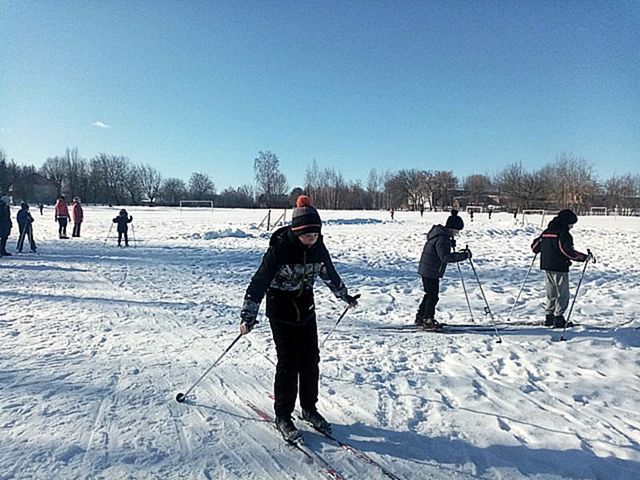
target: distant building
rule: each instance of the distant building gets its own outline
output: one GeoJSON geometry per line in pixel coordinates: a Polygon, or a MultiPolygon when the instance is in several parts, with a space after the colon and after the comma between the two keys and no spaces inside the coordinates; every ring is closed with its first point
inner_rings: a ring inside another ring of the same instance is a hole
{"type": "Polygon", "coordinates": [[[10,191],[14,201],[19,202],[24,201],[30,203],[35,203],[52,204],[56,201],[58,189],[56,184],[37,173],[31,173],[22,178],[17,182],[10,186],[10,191]]]}

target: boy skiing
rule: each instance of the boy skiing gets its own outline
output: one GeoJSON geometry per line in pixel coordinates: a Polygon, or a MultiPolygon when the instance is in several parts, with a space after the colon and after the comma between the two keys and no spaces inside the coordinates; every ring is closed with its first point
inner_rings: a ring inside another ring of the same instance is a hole
{"type": "Polygon", "coordinates": [[[471,258],[471,252],[467,249],[457,253],[452,251],[455,246],[455,238],[464,227],[464,222],[458,215],[458,211],[453,209],[444,226],[438,224],[433,226],[428,233],[419,264],[418,272],[421,276],[424,290],[424,295],[415,318],[415,324],[419,325],[428,330],[438,330],[442,327],[439,322],[435,320],[435,307],[439,300],[439,279],[443,277],[446,267],[448,263],[456,263],[471,258]]]}
{"type": "Polygon", "coordinates": [[[568,208],[559,212],[550,222],[546,230],[537,238],[533,242],[531,246],[534,253],[540,253],[540,269],[545,271],[545,279],[547,300],[545,312],[545,326],[556,328],[572,327],[572,323],[566,324],[564,314],[568,306],[570,297],[569,286],[569,268],[571,261],[584,262],[589,260],[591,254],[585,254],[574,250],[573,239],[569,231],[578,221],[576,214],[568,208]]]}
{"type": "Polygon", "coordinates": [[[33,235],[32,224],[34,220],[29,211],[29,206],[27,203],[23,202],[19,211],[16,217],[19,229],[19,237],[17,245],[17,249],[19,253],[22,253],[25,237],[26,236],[28,237],[31,251],[36,253],[37,247],[33,235]]]}
{"type": "Polygon", "coordinates": [[[128,224],[132,222],[133,217],[127,213],[126,209],[121,209],[118,216],[113,219],[113,223],[117,223],[118,241],[118,246],[121,246],[122,237],[124,236],[125,246],[129,246],[128,239],[128,224]]]}
{"type": "Polygon", "coordinates": [[[276,426],[286,441],[293,442],[301,437],[291,418],[294,409],[299,386],[299,396],[303,419],[320,431],[330,432],[330,425],[317,410],[319,374],[319,352],[313,286],[318,275],[336,296],[353,307],[357,305],[356,299],[348,294],[347,289],[334,267],[321,235],[321,220],[317,211],[311,204],[310,198],[302,194],[297,200],[290,226],[280,228],[271,236],[269,247],[247,289],[241,313],[240,334],[248,334],[256,324],[260,304],[266,293],[266,312],[272,332],[277,354],[276,372],[274,386],[276,426]]]}

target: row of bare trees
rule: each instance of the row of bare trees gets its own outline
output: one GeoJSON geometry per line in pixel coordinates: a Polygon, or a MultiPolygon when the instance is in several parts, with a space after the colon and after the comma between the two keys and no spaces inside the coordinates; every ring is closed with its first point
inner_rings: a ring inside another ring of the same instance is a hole
{"type": "Polygon", "coordinates": [[[629,212],[640,207],[640,174],[615,175],[601,182],[594,173],[592,163],[563,152],[554,162],[536,170],[529,170],[520,163],[508,165],[492,177],[481,174],[472,174],[460,181],[451,171],[410,169],[380,173],[372,169],[364,186],[359,180],[349,181],[332,167],[320,167],[315,159],[305,172],[304,185],[290,190],[286,177],[281,171],[278,156],[270,151],[260,151],[254,161],[254,184],[227,188],[218,194],[212,177],[204,173],[192,173],[187,182],[175,177],[164,178],[160,172],[149,164],[135,164],[126,157],[101,153],[89,159],[82,158],[76,148],[67,148],[64,155],[48,158],[39,170],[33,166],[20,166],[9,160],[0,148],[0,193],[7,192],[12,184],[15,198],[28,200],[28,191],[20,191],[21,180],[36,172],[55,184],[58,194],[68,193],[90,203],[141,204],[176,204],[181,200],[213,200],[218,207],[280,207],[294,204],[297,196],[303,192],[310,194],[318,208],[329,209],[441,209],[455,206],[462,208],[467,205],[492,205],[513,211],[529,208],[559,209],[568,207],[585,210],[592,206],[603,206],[629,212]]]}

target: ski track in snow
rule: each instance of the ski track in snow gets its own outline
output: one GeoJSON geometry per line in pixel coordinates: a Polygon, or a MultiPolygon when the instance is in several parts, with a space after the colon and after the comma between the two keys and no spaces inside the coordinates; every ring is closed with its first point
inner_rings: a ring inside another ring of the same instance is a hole
{"type": "MultiPolygon", "coordinates": [[[[268,244],[269,234],[255,229],[265,212],[257,210],[191,210],[133,208],[137,248],[116,249],[114,238],[103,238],[117,209],[87,207],[82,239],[57,240],[55,223],[36,215],[35,231],[40,253],[0,258],[0,326],[0,378],[3,389],[0,418],[0,479],[109,479],[116,478],[245,479],[318,478],[317,466],[278,439],[278,433],[247,407],[245,399],[270,413],[275,355],[266,318],[253,333],[241,339],[182,405],[175,401],[176,392],[186,391],[237,336],[239,311],[246,286],[268,244]]],[[[567,331],[563,343],[558,332],[540,327],[544,289],[542,274],[535,265],[513,314],[514,325],[501,332],[502,344],[491,331],[450,334],[374,330],[377,326],[410,324],[423,292],[415,271],[428,228],[446,219],[447,213],[419,214],[398,211],[393,222],[385,212],[323,212],[325,241],[349,290],[363,294],[359,307],[349,312],[322,350],[319,408],[334,425],[334,433],[403,479],[636,479],[640,466],[640,321],[640,273],[633,263],[640,239],[640,218],[581,217],[574,233],[577,249],[592,248],[599,262],[588,267],[572,317],[582,325],[567,331]]],[[[472,247],[476,269],[497,322],[505,323],[532,259],[528,245],[541,228],[516,224],[510,215],[495,213],[491,221],[479,214],[462,233],[457,245],[472,247]]],[[[306,444],[327,459],[346,478],[385,478],[376,465],[368,465],[298,422],[305,432],[306,444]]],[[[471,323],[457,268],[450,266],[442,283],[439,319],[447,323],[471,323]]],[[[321,342],[344,307],[319,280],[315,290],[321,342]]],[[[461,265],[476,324],[490,323],[474,274],[467,263],[461,265]]],[[[572,294],[582,269],[581,263],[571,269],[572,294]]]]}

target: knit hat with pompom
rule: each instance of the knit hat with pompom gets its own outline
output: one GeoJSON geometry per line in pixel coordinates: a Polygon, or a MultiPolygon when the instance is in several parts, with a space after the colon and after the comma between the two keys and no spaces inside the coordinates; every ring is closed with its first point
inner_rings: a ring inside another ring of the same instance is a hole
{"type": "Polygon", "coordinates": [[[451,213],[446,222],[445,227],[456,230],[462,230],[464,227],[464,223],[462,219],[458,215],[458,211],[452,208],[451,213]]]}
{"type": "Polygon", "coordinates": [[[296,201],[296,207],[293,211],[292,217],[291,228],[292,232],[297,236],[309,233],[319,233],[321,230],[321,220],[316,208],[311,205],[311,199],[306,195],[299,195],[296,201]]]}

